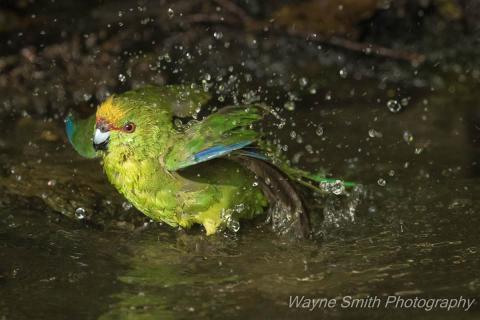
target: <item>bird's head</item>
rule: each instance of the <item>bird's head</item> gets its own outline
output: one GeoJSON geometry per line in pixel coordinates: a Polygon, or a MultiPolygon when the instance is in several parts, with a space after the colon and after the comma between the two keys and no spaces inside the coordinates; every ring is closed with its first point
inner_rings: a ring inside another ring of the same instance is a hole
{"type": "Polygon", "coordinates": [[[151,106],[140,103],[141,101],[120,96],[116,97],[110,97],[101,104],[97,110],[93,144],[95,150],[101,150],[106,152],[118,151],[124,154],[127,152],[132,154],[146,150],[155,140],[159,132],[159,123],[158,119],[162,119],[157,109],[157,113],[151,106]]]}

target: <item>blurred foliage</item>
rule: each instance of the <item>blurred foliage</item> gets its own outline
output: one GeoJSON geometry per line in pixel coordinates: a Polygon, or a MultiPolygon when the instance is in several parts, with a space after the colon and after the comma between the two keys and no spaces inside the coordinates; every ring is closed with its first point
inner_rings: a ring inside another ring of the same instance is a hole
{"type": "Polygon", "coordinates": [[[294,2],[281,6],[274,12],[273,16],[278,24],[286,27],[299,29],[305,31],[318,33],[326,35],[342,35],[355,38],[363,31],[360,23],[373,18],[377,14],[382,11],[391,11],[395,12],[398,18],[409,19],[416,19],[414,14],[423,15],[422,10],[432,10],[442,18],[451,21],[459,20],[463,18],[466,6],[461,6],[460,2],[456,0],[404,0],[400,1],[382,0],[306,0],[308,1],[294,2]]]}
{"type": "Polygon", "coordinates": [[[440,14],[444,17],[451,20],[457,20],[463,17],[463,13],[462,9],[456,1],[452,0],[437,0],[433,2],[438,8],[440,14]]]}
{"type": "MultiPolygon", "coordinates": [[[[319,55],[305,51],[305,47],[312,43],[312,34],[318,35],[317,43],[328,48],[329,52],[353,52],[349,61],[367,70],[372,56],[386,57],[375,62],[380,67],[392,63],[395,59],[415,61],[406,51],[423,53],[427,58],[427,66],[435,66],[449,60],[467,70],[478,64],[475,48],[478,44],[480,6],[477,0],[311,0],[297,1],[275,0],[270,1],[250,0],[201,0],[157,1],[139,0],[69,1],[53,2],[45,0],[17,1],[10,0],[0,3],[0,35],[4,41],[0,42],[0,116],[16,116],[27,113],[33,115],[63,117],[69,107],[87,110],[93,107],[108,94],[119,89],[151,84],[161,85],[167,82],[199,82],[208,69],[215,71],[219,64],[238,66],[243,63],[250,73],[260,75],[259,62],[270,60],[271,66],[261,66],[266,70],[274,70],[278,52],[302,52],[302,60],[323,64],[332,64],[329,54],[319,55]],[[197,70],[198,77],[186,76],[185,69],[192,65],[201,66],[203,73],[197,70]],[[250,58],[256,63],[244,64],[250,58]],[[219,54],[212,54],[213,47],[219,54]],[[295,31],[293,40],[291,30],[295,31]],[[375,44],[382,46],[377,50],[375,44]],[[261,61],[256,56],[264,57],[261,61]]],[[[309,71],[308,67],[299,71],[295,65],[286,65],[287,73],[309,71]]],[[[402,63],[394,68],[403,69],[402,63]]]]}
{"type": "Polygon", "coordinates": [[[330,0],[323,1],[314,0],[298,3],[300,4],[292,3],[280,7],[273,16],[279,25],[304,31],[318,33],[326,35],[344,35],[348,37],[356,38],[360,31],[358,27],[358,23],[372,17],[379,8],[377,0],[346,0],[342,1],[330,0]]]}

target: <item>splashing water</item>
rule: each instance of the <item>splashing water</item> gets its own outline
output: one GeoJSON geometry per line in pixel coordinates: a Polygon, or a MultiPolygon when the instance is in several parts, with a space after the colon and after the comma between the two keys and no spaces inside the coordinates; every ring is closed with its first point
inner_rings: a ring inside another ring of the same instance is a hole
{"type": "Polygon", "coordinates": [[[366,188],[360,185],[356,185],[349,193],[342,196],[331,196],[326,199],[323,210],[324,219],[321,232],[325,232],[325,228],[334,227],[339,228],[347,224],[355,222],[358,207],[366,196],[366,188]]]}
{"type": "Polygon", "coordinates": [[[240,224],[239,220],[235,217],[236,213],[241,213],[245,208],[244,204],[239,204],[233,209],[222,209],[221,215],[221,219],[227,229],[235,233],[237,233],[240,229],[240,224]]]}
{"type": "Polygon", "coordinates": [[[298,224],[300,223],[299,218],[300,212],[295,212],[291,209],[283,206],[277,203],[272,204],[268,210],[267,223],[271,223],[271,227],[273,232],[281,236],[290,236],[294,237],[299,227],[298,224]]]}

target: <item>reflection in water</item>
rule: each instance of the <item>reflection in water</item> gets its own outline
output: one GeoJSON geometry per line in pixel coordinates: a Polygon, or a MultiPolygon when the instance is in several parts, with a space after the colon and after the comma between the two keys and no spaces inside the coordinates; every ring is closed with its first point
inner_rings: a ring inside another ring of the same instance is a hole
{"type": "Polygon", "coordinates": [[[60,319],[70,314],[72,318],[84,319],[94,318],[103,312],[114,299],[110,296],[124,286],[117,281],[117,275],[125,271],[126,263],[119,259],[119,253],[125,248],[120,238],[111,243],[112,235],[77,226],[55,213],[45,214],[45,210],[40,211],[35,209],[10,211],[2,208],[0,214],[0,319],[60,319]]]}
{"type": "MultiPolygon", "coordinates": [[[[103,316],[111,320],[121,315],[136,318],[152,319],[171,316],[184,317],[191,315],[208,318],[240,317],[244,318],[278,316],[295,312],[287,307],[290,295],[336,298],[340,295],[351,295],[355,297],[393,295],[436,297],[477,296],[480,285],[477,269],[480,262],[477,237],[473,227],[480,222],[474,213],[473,202],[461,200],[462,193],[452,195],[455,201],[445,199],[454,186],[436,188],[438,194],[434,195],[429,191],[406,192],[402,198],[406,205],[399,205],[390,189],[378,192],[375,203],[380,203],[376,211],[348,226],[328,230],[328,239],[320,242],[285,242],[268,232],[251,228],[236,235],[209,237],[192,233],[161,233],[157,230],[149,230],[130,242],[130,269],[119,278],[127,287],[114,297],[122,300],[103,316]],[[430,212],[424,208],[436,208],[430,212]]],[[[336,311],[327,309],[303,314],[308,318],[316,318],[319,312],[341,317],[336,311]]],[[[376,310],[362,310],[367,314],[374,315],[376,310]]]]}

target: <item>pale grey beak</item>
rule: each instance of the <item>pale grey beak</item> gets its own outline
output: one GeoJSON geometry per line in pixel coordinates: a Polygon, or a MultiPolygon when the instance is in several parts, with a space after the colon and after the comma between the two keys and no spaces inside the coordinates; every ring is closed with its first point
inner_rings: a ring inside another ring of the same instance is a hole
{"type": "Polygon", "coordinates": [[[103,131],[98,128],[95,131],[93,139],[93,146],[95,150],[106,150],[108,145],[109,139],[110,134],[109,131],[103,131]]]}

